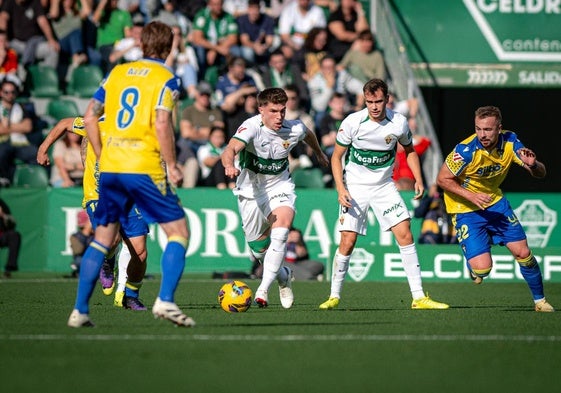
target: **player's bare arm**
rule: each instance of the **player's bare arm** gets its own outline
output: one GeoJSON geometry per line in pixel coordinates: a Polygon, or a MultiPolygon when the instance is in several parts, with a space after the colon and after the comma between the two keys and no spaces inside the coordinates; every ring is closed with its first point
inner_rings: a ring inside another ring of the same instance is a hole
{"type": "Polygon", "coordinates": [[[331,158],[331,167],[336,190],[338,194],[338,201],[340,205],[348,208],[352,206],[351,205],[352,198],[346,187],[344,183],[343,176],[343,158],[347,151],[347,147],[336,144],[331,158]]]}
{"type": "Polygon", "coordinates": [[[415,178],[415,190],[414,199],[421,199],[423,196],[425,191],[422,177],[422,173],[420,161],[419,157],[414,148],[412,144],[407,146],[403,146],[404,150],[406,154],[407,163],[413,174],[415,178]]]}
{"type": "Polygon", "coordinates": [[[461,186],[457,177],[453,174],[445,163],[444,163],[441,168],[437,177],[437,184],[444,190],[458,195],[474,204],[478,207],[483,210],[492,202],[492,196],[482,193],[474,193],[462,187],[461,186]]]}
{"type": "Polygon", "coordinates": [[[94,152],[98,160],[101,153],[101,141],[98,122],[99,118],[104,112],[104,104],[96,99],[92,99],[88,105],[86,112],[84,116],[84,122],[88,138],[92,146],[94,152]]]}
{"type": "Polygon", "coordinates": [[[320,146],[315,133],[308,129],[307,128],[306,135],[304,141],[307,145],[311,147],[319,162],[323,167],[327,167],[329,164],[329,159],[323,151],[320,146]]]}
{"type": "Polygon", "coordinates": [[[177,166],[175,151],[175,141],[172,123],[172,115],[169,111],[157,108],[156,113],[155,128],[157,137],[160,145],[160,153],[162,158],[166,165],[168,179],[173,185],[179,185],[183,178],[182,171],[177,166]]]}
{"type": "Polygon", "coordinates": [[[518,155],[525,165],[524,168],[529,171],[532,176],[537,178],[541,178],[545,177],[546,173],[546,169],[544,164],[537,160],[535,153],[531,149],[527,148],[522,148],[517,151],[518,155]]]}
{"type": "Polygon", "coordinates": [[[241,151],[245,148],[245,143],[235,138],[231,138],[228,144],[224,150],[221,156],[221,160],[223,165],[225,169],[225,175],[230,178],[234,178],[239,175],[240,171],[234,164],[235,156],[241,151]]]}
{"type": "Polygon", "coordinates": [[[59,138],[63,136],[65,132],[72,130],[73,123],[75,118],[72,117],[62,119],[54,126],[38,149],[37,156],[37,162],[41,165],[45,166],[50,164],[50,160],[48,154],[48,150],[59,138]]]}

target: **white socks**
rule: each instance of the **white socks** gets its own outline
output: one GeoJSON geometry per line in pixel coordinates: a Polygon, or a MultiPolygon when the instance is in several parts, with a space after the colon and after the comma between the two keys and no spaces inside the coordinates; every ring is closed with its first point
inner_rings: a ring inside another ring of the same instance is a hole
{"type": "Polygon", "coordinates": [[[286,249],[286,243],[289,231],[289,228],[279,228],[281,227],[271,229],[271,242],[266,253],[263,263],[263,275],[261,283],[256,291],[268,291],[268,289],[274,280],[276,280],[281,266],[284,260],[286,249]]]}
{"type": "Polygon", "coordinates": [[[118,269],[117,286],[116,291],[125,291],[125,288],[127,280],[127,268],[129,263],[131,259],[131,254],[126,243],[123,242],[120,253],[118,257],[118,269]]]}
{"type": "Polygon", "coordinates": [[[340,298],[342,287],[349,265],[350,255],[346,256],[339,254],[339,250],[337,248],[333,262],[333,267],[330,298],[340,298]]]}
{"type": "Polygon", "coordinates": [[[400,253],[402,258],[403,267],[406,274],[410,289],[413,299],[421,298],[425,296],[422,285],[421,272],[419,263],[418,259],[418,255],[416,250],[415,243],[405,246],[399,246],[400,253]]]}

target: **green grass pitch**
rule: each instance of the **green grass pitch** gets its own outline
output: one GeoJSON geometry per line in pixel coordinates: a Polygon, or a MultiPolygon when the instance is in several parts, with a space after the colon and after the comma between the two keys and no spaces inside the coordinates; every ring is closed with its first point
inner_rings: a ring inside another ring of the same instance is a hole
{"type": "MultiPolygon", "coordinates": [[[[329,295],[329,283],[294,282],[295,300],[292,310],[281,309],[275,284],[271,287],[270,306],[266,309],[251,308],[244,314],[227,314],[217,304],[217,293],[223,281],[185,275],[176,294],[177,304],[198,322],[193,329],[177,328],[167,321],[155,320],[150,312],[134,312],[113,307],[111,297],[104,297],[98,285],[91,302],[91,317],[97,327],[78,329],[66,328],[66,321],[73,306],[77,282],[50,274],[19,273],[13,279],[0,281],[0,385],[3,392],[25,393],[152,392],[284,392],[350,392],[558,392],[561,357],[561,313],[534,313],[531,297],[525,284],[509,284],[487,281],[478,287],[470,283],[425,283],[425,288],[433,298],[451,304],[450,310],[411,310],[407,283],[345,283],[341,304],[337,310],[323,311],[317,307],[329,295]]],[[[160,280],[156,278],[145,282],[140,297],[151,307],[158,291],[160,280]]],[[[546,294],[550,302],[561,309],[561,284],[546,284],[546,294]]],[[[256,280],[244,280],[255,290],[258,284],[256,280]]]]}

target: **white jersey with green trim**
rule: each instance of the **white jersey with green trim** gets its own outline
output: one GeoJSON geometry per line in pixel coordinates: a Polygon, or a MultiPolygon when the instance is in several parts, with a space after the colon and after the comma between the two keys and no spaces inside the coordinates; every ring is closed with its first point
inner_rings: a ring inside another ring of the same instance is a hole
{"type": "Polygon", "coordinates": [[[289,152],[301,141],[305,138],[307,129],[305,125],[299,120],[284,120],[281,128],[277,131],[272,130],[264,125],[260,115],[256,115],[243,122],[237,130],[233,137],[245,143],[245,149],[239,153],[239,163],[241,170],[234,193],[245,197],[252,198],[268,189],[276,186],[283,182],[291,182],[288,161],[289,152]]]}
{"type": "Polygon", "coordinates": [[[349,185],[356,184],[371,185],[384,184],[391,181],[398,141],[405,146],[413,144],[412,135],[405,116],[386,108],[386,118],[380,122],[372,121],[369,117],[367,108],[349,115],[344,119],[338,131],[336,144],[349,148],[345,157],[344,169],[345,183],[349,185]]]}

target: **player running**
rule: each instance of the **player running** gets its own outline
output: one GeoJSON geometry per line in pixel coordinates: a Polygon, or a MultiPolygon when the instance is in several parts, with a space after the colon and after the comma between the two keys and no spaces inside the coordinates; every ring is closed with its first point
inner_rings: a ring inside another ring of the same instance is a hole
{"type": "Polygon", "coordinates": [[[523,167],[535,178],[544,178],[546,174],[545,164],[537,160],[535,153],[524,146],[515,133],[502,129],[502,116],[499,108],[492,106],[484,106],[475,110],[475,133],[458,144],[447,157],[440,170],[437,180],[438,185],[444,190],[444,199],[447,212],[453,215],[453,222],[455,226],[459,243],[465,257],[470,275],[475,284],[480,284],[492,269],[491,244],[497,244],[506,246],[515,259],[532,295],[535,305],[535,310],[539,312],[553,312],[554,308],[545,298],[540,267],[528,246],[526,235],[522,226],[507,200],[503,195],[500,186],[506,177],[510,168],[514,163],[523,167]]]}
{"type": "Polygon", "coordinates": [[[321,165],[328,166],[328,159],[321,149],[314,133],[299,120],[285,120],[287,95],[282,88],[268,88],[259,93],[257,98],[259,114],[243,122],[221,155],[226,176],[233,178],[238,177],[234,193],[238,199],[238,206],[242,221],[243,230],[253,256],[264,264],[262,280],[255,294],[255,302],[261,307],[268,307],[268,290],[273,281],[278,280],[281,304],[285,308],[292,307],[294,297],[291,287],[291,270],[285,266],[281,267],[285,256],[287,239],[295,214],[295,187],[288,170],[288,154],[302,140],[311,147],[321,165]],[[234,164],[234,158],[239,154],[240,171],[234,164]]]}

